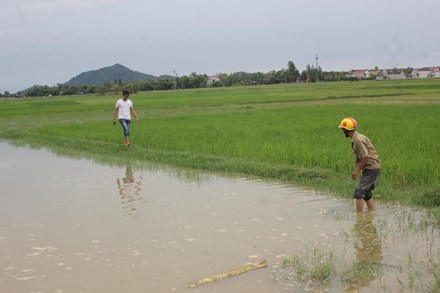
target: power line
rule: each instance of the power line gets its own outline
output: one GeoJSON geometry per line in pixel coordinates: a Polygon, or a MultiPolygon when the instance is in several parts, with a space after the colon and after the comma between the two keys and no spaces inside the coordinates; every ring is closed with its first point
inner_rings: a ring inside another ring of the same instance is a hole
{"type": "Polygon", "coordinates": [[[318,60],[319,58],[317,53],[315,58],[316,62],[316,81],[318,84],[319,80],[319,73],[318,64],[318,60]]]}

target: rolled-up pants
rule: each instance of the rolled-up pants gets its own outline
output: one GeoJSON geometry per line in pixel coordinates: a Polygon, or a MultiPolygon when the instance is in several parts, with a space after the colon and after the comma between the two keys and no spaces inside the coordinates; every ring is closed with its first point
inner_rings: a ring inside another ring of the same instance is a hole
{"type": "Polygon", "coordinates": [[[377,178],[380,173],[380,169],[364,169],[362,175],[358,184],[354,192],[354,198],[357,199],[363,199],[366,201],[370,200],[372,197],[372,191],[375,187],[375,183],[377,178]]]}
{"type": "Polygon", "coordinates": [[[123,129],[124,137],[127,138],[129,137],[130,133],[131,120],[127,119],[119,119],[120,124],[121,124],[123,129]]]}

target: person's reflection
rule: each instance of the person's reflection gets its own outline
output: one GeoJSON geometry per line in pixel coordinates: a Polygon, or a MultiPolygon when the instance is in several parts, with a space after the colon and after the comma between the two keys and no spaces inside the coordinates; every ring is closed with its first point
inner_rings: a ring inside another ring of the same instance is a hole
{"type": "Polygon", "coordinates": [[[126,169],[125,177],[121,178],[117,177],[116,181],[121,201],[122,207],[123,209],[127,210],[128,215],[137,218],[137,205],[141,199],[141,192],[142,188],[141,187],[143,179],[142,175],[135,177],[133,173],[133,168],[129,164],[126,169]]]}
{"type": "Polygon", "coordinates": [[[373,223],[374,211],[371,211],[366,213],[357,213],[356,217],[356,222],[353,228],[354,243],[354,247],[356,259],[353,265],[352,276],[350,283],[350,288],[346,291],[351,292],[357,292],[362,287],[367,287],[371,282],[382,274],[382,258],[383,260],[382,251],[381,240],[377,232],[375,224],[373,223]]]}

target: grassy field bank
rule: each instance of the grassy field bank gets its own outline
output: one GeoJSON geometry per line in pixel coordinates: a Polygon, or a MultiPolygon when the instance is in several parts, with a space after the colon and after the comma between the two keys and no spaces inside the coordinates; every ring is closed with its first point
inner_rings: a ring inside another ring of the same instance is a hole
{"type": "Polygon", "coordinates": [[[355,184],[349,177],[354,166],[350,142],[337,127],[341,119],[348,116],[356,118],[359,124],[358,131],[368,136],[376,146],[384,166],[376,193],[380,200],[432,206],[440,206],[440,134],[440,80],[421,80],[326,83],[167,91],[132,94],[132,99],[142,123],[132,126],[132,148],[124,148],[121,128],[111,122],[115,101],[120,96],[85,96],[0,100],[2,110],[0,139],[42,147],[47,147],[61,154],[91,158],[110,164],[134,163],[139,166],[147,165],[152,162],[211,171],[237,173],[274,180],[294,183],[331,193],[335,195],[350,198],[355,184]]]}

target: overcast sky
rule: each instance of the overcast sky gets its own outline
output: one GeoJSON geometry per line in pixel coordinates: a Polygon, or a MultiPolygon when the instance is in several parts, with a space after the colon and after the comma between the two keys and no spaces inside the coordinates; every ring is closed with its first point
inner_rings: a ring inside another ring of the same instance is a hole
{"type": "Polygon", "coordinates": [[[93,70],[119,63],[133,70],[154,75],[173,74],[174,69],[179,77],[194,72],[201,74],[232,73],[237,71],[264,72],[286,68],[290,59],[301,72],[307,65],[315,62],[315,54],[319,56],[318,63],[324,71],[375,68],[440,66],[439,0],[212,0],[0,0],[0,92],[8,91],[15,92],[36,84],[52,86],[64,82],[85,71],[93,70]]]}

